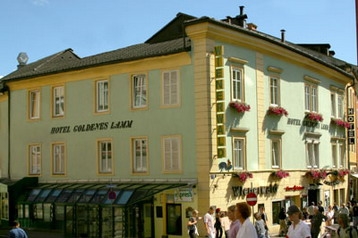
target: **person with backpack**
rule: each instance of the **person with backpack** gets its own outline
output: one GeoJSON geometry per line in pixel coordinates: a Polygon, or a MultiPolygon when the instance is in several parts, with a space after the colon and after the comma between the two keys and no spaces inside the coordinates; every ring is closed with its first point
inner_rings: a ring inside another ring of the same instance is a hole
{"type": "Polygon", "coordinates": [[[349,218],[347,214],[343,213],[339,214],[337,219],[339,226],[337,233],[339,238],[358,238],[358,235],[357,228],[349,225],[349,218]]]}

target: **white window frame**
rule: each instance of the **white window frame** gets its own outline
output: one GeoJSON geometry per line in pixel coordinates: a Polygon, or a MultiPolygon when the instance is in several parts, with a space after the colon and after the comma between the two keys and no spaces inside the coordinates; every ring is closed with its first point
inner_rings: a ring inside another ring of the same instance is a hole
{"type": "Polygon", "coordinates": [[[55,117],[59,117],[64,116],[65,105],[64,90],[64,86],[58,86],[53,88],[53,116],[55,117]]]}
{"type": "Polygon", "coordinates": [[[279,106],[280,104],[280,81],[279,77],[270,76],[270,104],[273,106],[279,106]]]}
{"type": "Polygon", "coordinates": [[[276,139],[271,139],[271,164],[272,168],[280,168],[281,166],[282,159],[281,146],[281,139],[280,139],[274,138],[276,139]]]}
{"type": "Polygon", "coordinates": [[[136,173],[144,173],[148,172],[148,142],[147,138],[133,138],[132,141],[132,152],[133,168],[133,172],[136,173]]]}
{"type": "Polygon", "coordinates": [[[306,158],[307,168],[319,168],[319,147],[320,141],[316,139],[308,138],[310,139],[306,139],[305,143],[306,149],[306,158]]]}
{"type": "Polygon", "coordinates": [[[343,119],[344,117],[344,90],[333,87],[331,87],[331,117],[336,118],[343,119]]]}
{"type": "Polygon", "coordinates": [[[34,145],[29,145],[29,175],[40,175],[41,173],[41,148],[40,144],[32,144],[34,145]]]}
{"type": "Polygon", "coordinates": [[[245,170],[246,168],[246,139],[243,137],[233,137],[232,142],[232,151],[233,149],[232,156],[233,160],[232,162],[234,171],[235,170],[245,170]]]}
{"type": "Polygon", "coordinates": [[[29,91],[29,118],[32,119],[39,119],[40,117],[40,103],[41,97],[40,90],[38,89],[34,90],[29,91]]]}
{"type": "Polygon", "coordinates": [[[97,81],[96,82],[96,112],[107,112],[109,109],[109,81],[107,80],[99,80],[97,81]]]}
{"type": "Polygon", "coordinates": [[[346,151],[345,140],[343,139],[333,139],[331,140],[332,154],[332,167],[335,168],[344,168],[346,163],[346,151]]]}
{"type": "Polygon", "coordinates": [[[235,66],[231,66],[231,96],[233,101],[245,102],[244,93],[244,71],[242,67],[235,66]]]}
{"type": "Polygon", "coordinates": [[[112,174],[113,172],[113,150],[112,141],[108,139],[104,140],[102,140],[98,141],[98,173],[101,174],[112,174]]]}
{"type": "Polygon", "coordinates": [[[162,145],[163,165],[163,169],[164,173],[181,173],[182,169],[182,154],[181,147],[182,145],[181,138],[182,137],[173,135],[174,136],[166,136],[162,137],[162,145]]]}
{"type": "Polygon", "coordinates": [[[147,107],[147,91],[148,91],[147,87],[148,87],[147,83],[147,79],[145,74],[140,74],[136,75],[133,75],[132,78],[132,95],[133,93],[132,102],[132,107],[136,109],[137,108],[142,108],[147,107]]]}
{"type": "Polygon", "coordinates": [[[318,112],[318,86],[317,84],[309,83],[306,82],[304,87],[305,89],[305,110],[308,111],[314,112],[318,112]]]}
{"type": "Polygon", "coordinates": [[[162,75],[162,105],[165,106],[178,106],[180,103],[180,78],[179,71],[177,70],[173,70],[169,71],[164,71],[162,75]]]}
{"type": "Polygon", "coordinates": [[[53,163],[52,170],[52,174],[55,175],[64,175],[66,170],[65,162],[66,158],[65,144],[63,143],[55,143],[53,144],[52,145],[52,165],[53,163]]]}

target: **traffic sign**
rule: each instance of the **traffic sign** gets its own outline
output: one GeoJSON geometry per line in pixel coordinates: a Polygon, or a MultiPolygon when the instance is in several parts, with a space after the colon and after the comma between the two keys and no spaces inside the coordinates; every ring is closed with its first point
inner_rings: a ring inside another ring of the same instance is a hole
{"type": "Polygon", "coordinates": [[[255,206],[257,202],[257,195],[255,193],[251,192],[247,194],[246,199],[247,204],[251,206],[255,206]]]}

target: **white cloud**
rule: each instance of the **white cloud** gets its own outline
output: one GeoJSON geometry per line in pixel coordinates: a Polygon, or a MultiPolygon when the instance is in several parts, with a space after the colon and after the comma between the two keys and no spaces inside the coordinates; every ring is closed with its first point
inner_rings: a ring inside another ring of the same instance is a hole
{"type": "Polygon", "coordinates": [[[39,6],[43,6],[49,3],[49,1],[47,0],[32,0],[32,3],[35,5],[39,6]]]}

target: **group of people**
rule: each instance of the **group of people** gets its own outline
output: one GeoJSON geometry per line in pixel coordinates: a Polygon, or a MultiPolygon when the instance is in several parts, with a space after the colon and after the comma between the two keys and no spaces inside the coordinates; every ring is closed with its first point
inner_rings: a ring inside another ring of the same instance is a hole
{"type": "Polygon", "coordinates": [[[302,211],[295,205],[290,206],[287,212],[290,225],[288,231],[284,220],[286,215],[282,215],[282,209],[279,216],[280,222],[280,233],[283,231],[287,231],[286,237],[291,238],[310,238],[327,237],[321,234],[322,222],[326,227],[331,227],[333,223],[338,225],[337,233],[337,237],[342,238],[358,238],[357,232],[358,214],[358,207],[355,202],[351,210],[346,207],[343,203],[340,208],[335,209],[331,206],[328,206],[326,212],[322,205],[322,201],[317,204],[313,203],[302,211]],[[350,221],[353,221],[353,225],[350,227],[350,221]]]}
{"type": "Polygon", "coordinates": [[[227,211],[222,211],[218,208],[211,206],[206,213],[203,218],[198,216],[198,211],[194,210],[188,222],[188,233],[190,238],[195,238],[199,236],[196,225],[198,221],[202,219],[205,226],[206,232],[206,236],[210,238],[224,238],[222,237],[231,238],[264,238],[268,237],[267,218],[264,207],[260,208],[260,211],[254,214],[256,220],[254,223],[250,221],[251,213],[251,209],[249,205],[245,202],[241,202],[234,205],[228,207],[227,211]]]}

